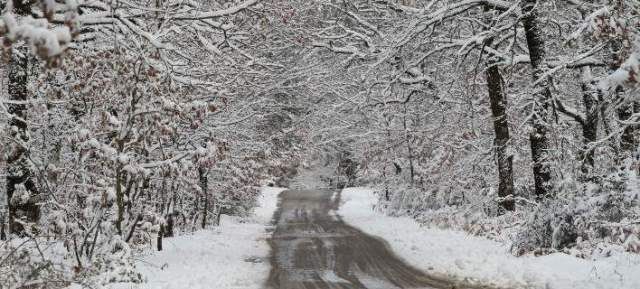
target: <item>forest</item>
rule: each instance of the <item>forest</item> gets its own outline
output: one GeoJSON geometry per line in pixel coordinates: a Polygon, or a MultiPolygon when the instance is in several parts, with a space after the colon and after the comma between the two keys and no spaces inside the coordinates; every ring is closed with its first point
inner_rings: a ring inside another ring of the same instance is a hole
{"type": "Polygon", "coordinates": [[[292,187],[304,172],[323,170],[324,186],[337,190],[349,187],[370,187],[376,192],[376,207],[391,217],[410,217],[425,227],[456,231],[508,244],[510,256],[541,256],[560,253],[587,260],[623,253],[640,255],[640,2],[633,0],[59,0],[1,0],[0,11],[0,288],[108,288],[115,283],[144,283],[146,277],[137,270],[136,259],[151,251],[160,251],[173,239],[218,227],[225,216],[248,217],[259,203],[262,186],[292,187]]]}

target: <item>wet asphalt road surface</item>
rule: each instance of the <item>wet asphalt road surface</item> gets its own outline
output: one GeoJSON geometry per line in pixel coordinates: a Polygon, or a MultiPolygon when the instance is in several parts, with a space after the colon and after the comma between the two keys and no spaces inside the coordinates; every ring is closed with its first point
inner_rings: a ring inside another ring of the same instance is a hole
{"type": "Polygon", "coordinates": [[[275,228],[270,243],[272,250],[271,264],[272,268],[267,285],[269,289],[393,289],[420,288],[460,288],[448,282],[427,276],[426,274],[408,265],[392,253],[384,241],[366,234],[346,224],[335,214],[338,204],[337,198],[332,198],[332,192],[317,190],[310,191],[292,190],[281,193],[278,211],[274,215],[275,228]]]}

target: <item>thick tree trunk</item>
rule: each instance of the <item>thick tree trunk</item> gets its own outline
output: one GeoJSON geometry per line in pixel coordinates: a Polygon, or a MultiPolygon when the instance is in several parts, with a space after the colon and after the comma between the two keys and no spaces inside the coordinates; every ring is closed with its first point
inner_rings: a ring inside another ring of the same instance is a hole
{"type": "Polygon", "coordinates": [[[498,67],[494,65],[489,65],[486,72],[486,77],[493,120],[493,124],[495,135],[495,148],[498,167],[499,186],[498,187],[498,195],[501,199],[499,204],[501,208],[508,211],[512,211],[515,209],[513,177],[513,169],[512,165],[513,157],[509,152],[508,145],[510,138],[508,120],[506,112],[507,102],[503,87],[503,81],[498,67]]]}
{"type": "Polygon", "coordinates": [[[26,111],[27,107],[25,103],[28,99],[28,91],[29,53],[27,47],[24,46],[13,50],[9,64],[8,85],[8,92],[10,100],[18,102],[9,104],[8,111],[11,115],[9,122],[9,135],[13,140],[7,159],[6,189],[8,206],[9,233],[20,234],[24,233],[25,229],[22,222],[33,223],[37,222],[40,216],[40,208],[38,204],[38,191],[34,182],[28,159],[28,151],[24,146],[28,141],[28,137],[26,117],[26,111]],[[29,198],[25,200],[18,198],[14,201],[13,196],[16,191],[22,184],[29,194],[29,198]]]}
{"type": "MultiPolygon", "coordinates": [[[[513,175],[513,157],[510,152],[509,147],[510,136],[507,112],[507,98],[505,92],[503,79],[498,66],[494,64],[491,60],[487,60],[487,64],[485,76],[486,78],[495,135],[494,144],[498,169],[498,195],[501,199],[499,202],[500,209],[499,213],[501,214],[505,211],[511,211],[515,210],[513,175]]],[[[485,21],[488,26],[492,23],[493,18],[490,14],[491,8],[485,5],[485,21]]],[[[493,43],[493,38],[487,40],[486,46],[491,46],[493,43]]]]}
{"type": "Polygon", "coordinates": [[[531,124],[533,129],[530,134],[530,144],[533,163],[533,173],[535,185],[535,195],[539,199],[549,195],[552,189],[551,178],[551,170],[546,156],[550,147],[550,143],[548,137],[549,129],[548,125],[549,115],[549,102],[551,101],[550,80],[544,76],[545,68],[544,62],[546,57],[545,45],[540,28],[540,24],[538,18],[538,9],[536,0],[523,0],[520,5],[524,15],[523,21],[530,58],[533,71],[533,80],[538,84],[534,86],[533,105],[533,114],[531,118],[531,124]]]}

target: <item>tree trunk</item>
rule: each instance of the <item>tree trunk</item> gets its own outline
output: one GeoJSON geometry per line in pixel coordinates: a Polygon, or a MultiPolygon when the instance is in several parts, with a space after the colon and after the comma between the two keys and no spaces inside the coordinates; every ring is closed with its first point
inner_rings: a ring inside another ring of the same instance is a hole
{"type": "Polygon", "coordinates": [[[7,238],[5,230],[5,222],[4,215],[2,215],[2,219],[0,219],[0,241],[4,241],[8,239],[7,238]]]}
{"type": "Polygon", "coordinates": [[[201,228],[204,229],[206,228],[207,221],[208,201],[209,203],[208,196],[208,180],[207,176],[206,169],[202,168],[199,168],[199,176],[200,186],[202,191],[203,197],[203,204],[201,228]]]}
{"type": "Polygon", "coordinates": [[[486,77],[493,120],[493,124],[495,135],[495,148],[498,167],[499,186],[498,187],[498,195],[501,199],[499,204],[501,208],[508,211],[512,211],[515,209],[513,177],[513,168],[512,166],[513,158],[508,149],[508,145],[510,138],[508,120],[506,112],[507,102],[503,87],[503,81],[498,67],[494,65],[489,64],[486,73],[486,77]]]}
{"type": "MultiPolygon", "coordinates": [[[[635,130],[635,125],[624,125],[624,129],[620,138],[621,159],[629,157],[635,150],[636,146],[636,142],[634,134],[635,130]]],[[[632,116],[634,113],[634,103],[623,104],[617,109],[617,116],[620,121],[631,121],[632,116]]],[[[619,95],[623,93],[620,92],[615,92],[619,95]]]]}
{"type": "Polygon", "coordinates": [[[8,104],[8,111],[11,116],[9,123],[9,135],[14,141],[8,151],[7,163],[6,186],[8,209],[9,232],[16,234],[23,234],[25,229],[21,222],[33,223],[37,222],[40,216],[40,208],[38,202],[39,195],[34,182],[28,159],[29,159],[27,148],[23,146],[28,142],[28,137],[26,117],[26,111],[27,107],[25,103],[28,99],[29,52],[27,46],[13,49],[9,65],[8,82],[8,93],[11,101],[22,102],[8,104]],[[12,200],[14,194],[20,185],[23,185],[29,194],[28,200],[12,200]]]}
{"type": "MultiPolygon", "coordinates": [[[[493,125],[495,136],[494,142],[498,171],[498,195],[500,199],[499,204],[500,208],[499,215],[506,211],[511,211],[515,210],[513,175],[513,157],[510,152],[509,147],[510,136],[507,112],[507,98],[505,92],[503,79],[498,66],[494,64],[491,60],[487,60],[487,66],[485,75],[487,83],[488,93],[493,121],[493,125]]],[[[491,24],[493,17],[488,13],[492,9],[485,5],[485,21],[487,25],[491,24]]],[[[492,38],[487,40],[486,46],[491,46],[493,42],[492,38]]]]}
{"type": "Polygon", "coordinates": [[[123,178],[121,169],[119,164],[117,169],[116,167],[116,187],[115,189],[116,193],[116,197],[117,213],[115,223],[116,228],[118,235],[122,236],[123,232],[122,230],[122,226],[124,219],[124,212],[125,208],[124,199],[124,193],[122,187],[122,178],[123,178]]]}
{"type": "Polygon", "coordinates": [[[157,240],[156,244],[157,248],[157,251],[162,251],[163,249],[163,235],[165,234],[164,231],[164,226],[162,223],[160,226],[160,229],[157,236],[157,240]]]}
{"type": "Polygon", "coordinates": [[[166,226],[163,226],[163,237],[173,237],[174,235],[174,219],[175,215],[174,213],[170,213],[167,215],[167,219],[166,226]]]}
{"type": "MultiPolygon", "coordinates": [[[[115,174],[116,182],[115,186],[116,198],[116,203],[117,211],[115,223],[116,228],[118,235],[123,236],[123,230],[125,225],[123,225],[125,217],[125,211],[127,207],[127,203],[125,201],[125,196],[127,197],[127,201],[131,202],[129,191],[132,185],[131,181],[127,184],[127,173],[124,169],[124,166],[121,164],[117,164],[115,170],[115,174]]],[[[124,151],[125,140],[117,138],[116,141],[118,154],[122,154],[124,151]]]]}
{"type": "Polygon", "coordinates": [[[218,226],[220,225],[220,221],[221,217],[222,208],[219,203],[218,205],[214,206],[214,222],[216,226],[218,226]]]}
{"type": "Polygon", "coordinates": [[[549,77],[544,77],[545,67],[544,63],[546,56],[545,45],[538,18],[538,9],[536,0],[524,0],[520,3],[523,14],[523,24],[525,31],[533,73],[533,80],[538,84],[534,86],[533,105],[533,113],[531,119],[532,130],[530,134],[530,143],[533,166],[533,173],[535,185],[535,192],[536,198],[540,199],[550,194],[552,189],[551,178],[551,171],[550,166],[546,157],[550,144],[548,137],[549,103],[551,99],[550,82],[549,77]]]}
{"type": "Polygon", "coordinates": [[[408,156],[410,173],[409,175],[410,179],[410,185],[412,186],[414,185],[415,173],[413,157],[413,150],[411,144],[411,137],[409,134],[407,126],[407,111],[406,104],[404,104],[403,109],[404,107],[403,120],[403,125],[405,141],[406,143],[408,156]]]}
{"type": "Polygon", "coordinates": [[[581,87],[583,95],[583,100],[585,107],[585,117],[583,127],[583,138],[584,142],[582,155],[583,159],[581,170],[584,175],[588,177],[592,171],[594,166],[594,151],[591,146],[597,139],[599,117],[598,102],[598,91],[593,82],[593,78],[591,72],[591,67],[586,66],[581,68],[582,76],[582,80],[581,87]]]}

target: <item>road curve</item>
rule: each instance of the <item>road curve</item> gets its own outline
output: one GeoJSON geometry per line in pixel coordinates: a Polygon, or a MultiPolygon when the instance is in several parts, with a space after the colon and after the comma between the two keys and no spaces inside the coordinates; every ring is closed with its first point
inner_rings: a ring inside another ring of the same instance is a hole
{"type": "Polygon", "coordinates": [[[391,252],[385,242],[364,233],[346,224],[335,213],[339,201],[332,199],[332,192],[317,190],[290,190],[280,194],[279,207],[274,216],[274,232],[269,242],[272,249],[271,263],[272,267],[267,284],[268,289],[357,289],[458,288],[449,282],[430,277],[405,263],[391,252]]]}

